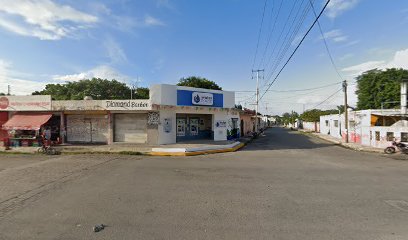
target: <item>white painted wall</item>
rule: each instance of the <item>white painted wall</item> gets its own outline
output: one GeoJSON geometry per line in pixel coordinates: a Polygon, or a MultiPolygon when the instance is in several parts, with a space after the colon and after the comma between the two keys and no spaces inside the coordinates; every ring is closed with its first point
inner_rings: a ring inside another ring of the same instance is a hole
{"type": "Polygon", "coordinates": [[[320,127],[319,129],[319,127],[320,123],[318,122],[314,123],[316,122],[302,122],[303,128],[305,130],[310,131],[314,131],[319,132],[320,127]]]}
{"type": "Polygon", "coordinates": [[[371,127],[371,132],[372,136],[370,140],[370,143],[372,147],[383,148],[390,146],[392,141],[388,141],[387,138],[387,132],[392,132],[394,133],[394,137],[396,141],[401,141],[401,133],[403,132],[408,133],[408,127],[387,127],[377,126],[375,127],[371,127]],[[380,137],[379,141],[377,141],[376,136],[376,132],[380,132],[380,137]]]}
{"type": "Polygon", "coordinates": [[[213,115],[213,123],[214,137],[214,141],[218,141],[227,140],[227,135],[228,121],[227,117],[228,117],[226,112],[218,112],[213,115]],[[216,127],[215,123],[217,122],[215,121],[221,121],[219,120],[226,121],[227,121],[227,123],[226,127],[216,127]]]}
{"type": "Polygon", "coordinates": [[[223,93],[224,108],[234,108],[235,106],[235,94],[234,92],[226,91],[221,92],[223,93]]]}
{"type": "Polygon", "coordinates": [[[171,105],[176,106],[177,104],[177,86],[173,85],[164,84],[161,84],[157,85],[152,85],[150,89],[150,99],[152,104],[165,105],[171,105]]]}
{"type": "Polygon", "coordinates": [[[158,144],[169,144],[176,143],[176,113],[175,111],[167,110],[161,110],[160,113],[160,122],[158,126],[158,144]],[[172,124],[171,131],[168,133],[164,131],[163,123],[165,118],[170,118],[172,122],[172,124]]]}

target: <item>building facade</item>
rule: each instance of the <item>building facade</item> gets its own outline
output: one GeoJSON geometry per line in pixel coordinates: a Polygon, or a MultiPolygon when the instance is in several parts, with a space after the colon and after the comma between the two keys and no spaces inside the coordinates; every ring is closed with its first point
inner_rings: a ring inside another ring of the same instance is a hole
{"type": "MultiPolygon", "coordinates": [[[[395,140],[399,141],[408,142],[408,126],[402,118],[400,110],[390,109],[385,110],[372,110],[350,111],[348,113],[349,122],[348,133],[348,141],[372,147],[383,148],[390,145],[391,141],[395,140]]],[[[343,114],[324,115],[320,117],[320,132],[346,141],[345,118],[343,114]]]]}
{"type": "Polygon", "coordinates": [[[150,99],[122,100],[86,100],[52,101],[50,96],[6,96],[0,98],[0,119],[2,127],[2,134],[7,136],[15,146],[36,146],[38,137],[46,130],[51,132],[51,140],[58,143],[89,144],[103,144],[124,143],[157,145],[204,139],[218,141],[239,138],[241,133],[239,113],[234,104],[235,100],[233,92],[193,88],[161,84],[163,85],[153,85],[150,90],[150,99]]]}

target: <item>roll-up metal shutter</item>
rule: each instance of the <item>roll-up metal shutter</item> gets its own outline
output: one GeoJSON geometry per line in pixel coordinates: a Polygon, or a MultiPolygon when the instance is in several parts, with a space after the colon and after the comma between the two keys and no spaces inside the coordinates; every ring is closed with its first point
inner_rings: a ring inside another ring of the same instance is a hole
{"type": "Polygon", "coordinates": [[[115,119],[114,128],[114,141],[117,142],[140,143],[147,143],[147,114],[115,114],[114,121],[115,119]]]}
{"type": "Polygon", "coordinates": [[[108,119],[107,115],[67,115],[67,141],[70,142],[98,143],[108,143],[108,133],[109,135],[108,126],[108,119]]]}

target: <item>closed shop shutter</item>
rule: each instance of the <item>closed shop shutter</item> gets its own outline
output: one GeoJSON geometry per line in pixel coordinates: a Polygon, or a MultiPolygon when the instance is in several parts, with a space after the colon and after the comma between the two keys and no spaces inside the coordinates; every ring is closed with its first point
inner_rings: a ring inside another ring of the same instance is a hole
{"type": "Polygon", "coordinates": [[[117,142],[140,143],[147,143],[147,114],[115,114],[114,133],[115,134],[114,141],[117,142]]]}
{"type": "Polygon", "coordinates": [[[70,142],[98,143],[108,143],[108,120],[107,115],[67,115],[67,141],[70,142]]]}

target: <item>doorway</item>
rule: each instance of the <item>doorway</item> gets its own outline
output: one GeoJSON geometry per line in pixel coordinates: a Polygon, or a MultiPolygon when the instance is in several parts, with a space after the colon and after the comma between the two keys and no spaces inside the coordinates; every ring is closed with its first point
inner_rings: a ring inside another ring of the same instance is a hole
{"type": "Polygon", "coordinates": [[[176,141],[178,142],[182,141],[186,141],[206,139],[213,139],[212,119],[212,115],[208,114],[176,114],[176,141]]]}

